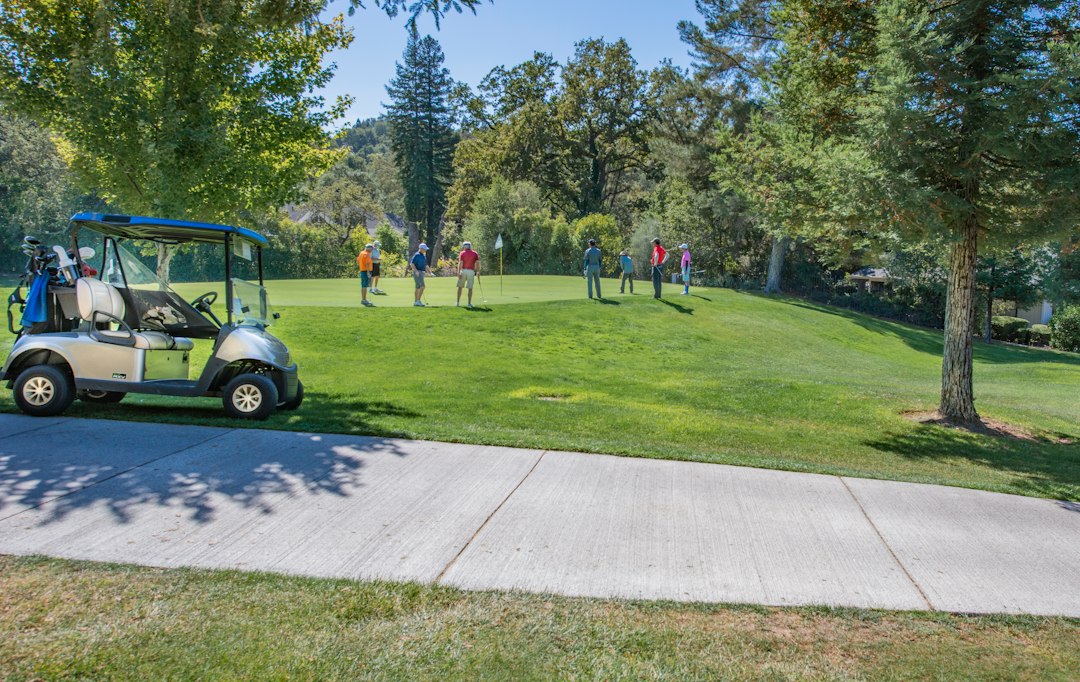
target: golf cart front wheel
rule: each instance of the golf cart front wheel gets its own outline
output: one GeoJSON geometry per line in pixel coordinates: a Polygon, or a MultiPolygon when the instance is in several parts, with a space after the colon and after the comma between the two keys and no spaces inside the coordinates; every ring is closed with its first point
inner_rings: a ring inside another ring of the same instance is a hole
{"type": "Polygon", "coordinates": [[[302,403],[304,398],[304,390],[302,382],[298,380],[296,393],[293,399],[284,402],[278,405],[278,409],[289,410],[289,411],[298,409],[302,403]]]}
{"type": "Polygon", "coordinates": [[[13,385],[14,401],[21,411],[32,416],[53,416],[61,414],[70,406],[74,398],[73,382],[66,372],[53,365],[36,365],[28,368],[21,372],[13,385]]]}
{"type": "Polygon", "coordinates": [[[110,404],[119,403],[126,396],[126,392],[118,392],[94,390],[88,390],[79,393],[77,397],[84,402],[103,404],[110,404]]]}
{"type": "Polygon", "coordinates": [[[268,418],[278,404],[278,392],[276,386],[271,378],[261,374],[241,374],[233,379],[225,386],[222,397],[225,413],[235,418],[254,420],[264,420],[268,418]]]}

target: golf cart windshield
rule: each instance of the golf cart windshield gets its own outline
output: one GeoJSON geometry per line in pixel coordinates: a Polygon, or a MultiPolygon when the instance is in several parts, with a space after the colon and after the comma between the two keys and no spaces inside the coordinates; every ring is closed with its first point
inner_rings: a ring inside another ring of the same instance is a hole
{"type": "Polygon", "coordinates": [[[125,303],[125,322],[133,329],[146,329],[162,331],[174,336],[211,339],[217,337],[218,327],[187,303],[134,254],[115,240],[109,239],[106,244],[101,279],[117,288],[125,303]]]}
{"type": "Polygon", "coordinates": [[[270,304],[265,287],[244,280],[232,278],[233,304],[233,312],[236,324],[242,326],[253,326],[262,328],[270,325],[275,316],[270,304]]]}

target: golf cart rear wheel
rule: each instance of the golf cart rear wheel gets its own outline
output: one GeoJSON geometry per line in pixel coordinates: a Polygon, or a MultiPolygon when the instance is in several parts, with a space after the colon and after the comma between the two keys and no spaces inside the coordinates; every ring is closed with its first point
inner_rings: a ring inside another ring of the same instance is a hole
{"type": "Polygon", "coordinates": [[[278,407],[279,409],[288,410],[296,410],[302,404],[304,397],[304,390],[302,382],[298,380],[296,393],[293,399],[281,403],[278,407]]]}
{"type": "Polygon", "coordinates": [[[254,420],[264,420],[268,418],[278,404],[278,392],[276,386],[271,378],[265,375],[246,373],[233,378],[224,388],[222,396],[225,412],[235,418],[254,420]]]}
{"type": "Polygon", "coordinates": [[[84,402],[103,404],[110,404],[119,403],[126,396],[126,392],[118,392],[94,390],[87,390],[79,393],[77,397],[84,402]]]}
{"type": "Polygon", "coordinates": [[[38,365],[27,368],[20,373],[13,386],[14,400],[21,411],[32,416],[54,416],[62,413],[70,406],[74,398],[73,382],[66,372],[54,365],[38,365]]]}

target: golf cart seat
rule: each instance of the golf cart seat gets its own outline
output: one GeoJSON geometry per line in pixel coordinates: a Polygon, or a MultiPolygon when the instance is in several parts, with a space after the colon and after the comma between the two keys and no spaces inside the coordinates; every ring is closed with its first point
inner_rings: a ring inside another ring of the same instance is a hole
{"type": "Polygon", "coordinates": [[[113,286],[100,280],[89,278],[82,278],[76,281],[76,293],[80,316],[91,324],[91,337],[101,342],[127,346],[147,350],[192,350],[194,345],[189,338],[177,338],[160,331],[133,331],[124,322],[125,304],[118,290],[113,286]],[[116,330],[96,328],[100,322],[117,322],[120,328],[116,330]]]}

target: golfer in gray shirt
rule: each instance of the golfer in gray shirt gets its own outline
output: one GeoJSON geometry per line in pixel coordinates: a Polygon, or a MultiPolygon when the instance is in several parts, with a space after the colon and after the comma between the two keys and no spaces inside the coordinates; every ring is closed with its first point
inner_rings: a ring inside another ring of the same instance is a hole
{"type": "Polygon", "coordinates": [[[595,280],[596,298],[602,298],[600,287],[601,255],[601,251],[596,246],[596,240],[590,239],[588,243],[590,248],[585,251],[584,258],[584,274],[588,282],[588,298],[593,299],[593,286],[595,280]]]}

